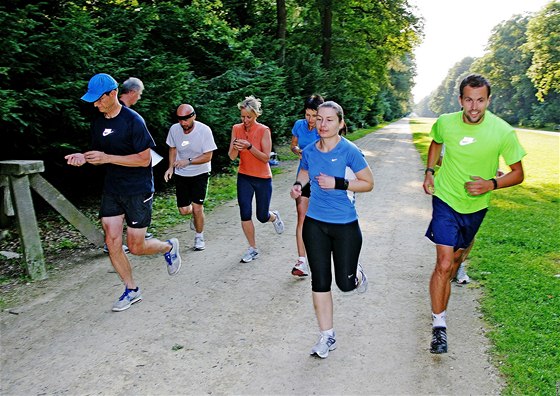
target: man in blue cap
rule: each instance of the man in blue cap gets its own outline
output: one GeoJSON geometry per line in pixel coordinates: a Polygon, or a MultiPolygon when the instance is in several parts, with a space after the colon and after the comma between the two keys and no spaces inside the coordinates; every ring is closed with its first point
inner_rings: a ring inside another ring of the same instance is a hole
{"type": "Polygon", "coordinates": [[[165,242],[155,239],[145,240],[146,230],[151,221],[152,206],[154,190],[150,150],[155,144],[142,117],[133,110],[119,103],[118,98],[118,84],[110,75],[102,73],[94,76],[90,79],[87,92],[81,99],[94,104],[100,113],[92,122],[92,151],[70,154],[65,157],[69,165],[81,166],[87,163],[94,165],[104,165],[106,171],[100,212],[100,216],[111,263],[125,285],[125,291],[113,306],[112,311],[123,311],[142,299],[141,291],[134,280],[130,263],[122,248],[122,237],[125,219],[127,224],[127,243],[131,253],[138,255],[164,254],[169,275],[177,274],[181,266],[178,238],[173,238],[165,242]]]}

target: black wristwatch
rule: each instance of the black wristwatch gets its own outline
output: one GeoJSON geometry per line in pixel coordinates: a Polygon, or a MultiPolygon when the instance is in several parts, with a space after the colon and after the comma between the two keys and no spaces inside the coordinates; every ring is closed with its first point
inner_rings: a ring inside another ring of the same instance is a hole
{"type": "Polygon", "coordinates": [[[428,167],[427,169],[426,167],[424,174],[428,174],[426,173],[431,172],[433,176],[435,174],[435,170],[432,168],[428,167]]]}

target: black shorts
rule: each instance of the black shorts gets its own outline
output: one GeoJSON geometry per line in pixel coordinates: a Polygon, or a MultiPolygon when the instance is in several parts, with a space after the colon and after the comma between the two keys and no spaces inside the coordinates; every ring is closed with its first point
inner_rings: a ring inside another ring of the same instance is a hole
{"type": "Polygon", "coordinates": [[[151,222],[152,207],[153,201],[153,192],[129,196],[108,194],[102,194],[101,207],[99,213],[99,218],[119,216],[124,214],[127,226],[131,228],[144,228],[149,226],[151,222]]]}
{"type": "Polygon", "coordinates": [[[310,186],[310,182],[309,182],[304,186],[302,187],[301,192],[301,196],[308,198],[310,198],[311,193],[310,186]]]}
{"type": "Polygon", "coordinates": [[[193,203],[203,205],[207,194],[209,173],[204,173],[199,175],[188,177],[175,175],[177,207],[186,207],[193,203]]]}

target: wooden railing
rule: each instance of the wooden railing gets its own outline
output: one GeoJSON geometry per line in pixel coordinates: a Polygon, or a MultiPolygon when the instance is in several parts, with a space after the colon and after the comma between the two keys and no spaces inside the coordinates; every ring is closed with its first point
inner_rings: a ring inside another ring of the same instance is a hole
{"type": "Polygon", "coordinates": [[[33,280],[47,279],[44,256],[39,234],[39,230],[36,217],[31,194],[31,188],[44,199],[92,243],[97,246],[102,246],[104,240],[102,232],[58,191],[39,174],[44,171],[43,161],[29,160],[13,160],[9,161],[0,161],[0,184],[5,192],[2,202],[3,211],[2,216],[16,216],[19,235],[28,273],[33,280]]]}

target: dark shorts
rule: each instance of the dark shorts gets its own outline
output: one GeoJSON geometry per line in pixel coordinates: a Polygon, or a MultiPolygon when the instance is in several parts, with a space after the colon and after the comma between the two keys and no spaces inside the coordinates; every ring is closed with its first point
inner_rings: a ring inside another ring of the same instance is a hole
{"type": "Polygon", "coordinates": [[[188,177],[175,175],[177,207],[186,207],[193,203],[203,205],[207,194],[209,175],[209,173],[204,173],[199,175],[188,177]]]}
{"type": "Polygon", "coordinates": [[[301,196],[308,198],[310,198],[311,192],[310,187],[310,183],[307,183],[306,185],[302,187],[301,192],[301,196]]]}
{"type": "Polygon", "coordinates": [[[99,218],[119,216],[124,214],[127,226],[131,228],[144,228],[149,226],[151,222],[152,207],[153,201],[153,193],[150,193],[128,196],[108,194],[102,194],[101,207],[99,213],[99,218]]]}
{"type": "Polygon", "coordinates": [[[464,249],[468,247],[473,240],[480,227],[488,209],[486,208],[476,212],[467,214],[458,213],[442,200],[433,195],[432,204],[433,208],[432,219],[425,235],[428,238],[437,245],[450,246],[454,247],[454,250],[464,249]]]}

